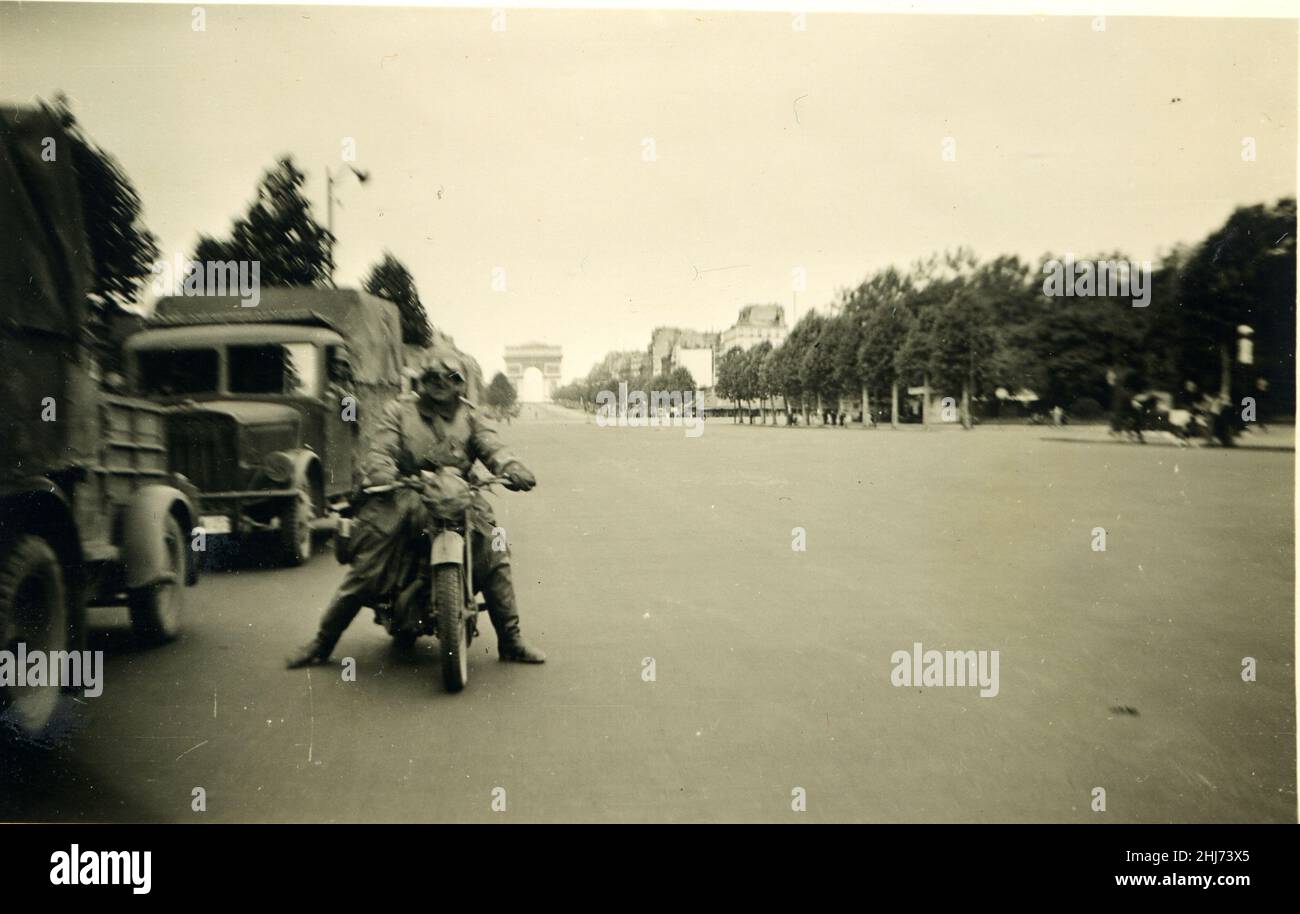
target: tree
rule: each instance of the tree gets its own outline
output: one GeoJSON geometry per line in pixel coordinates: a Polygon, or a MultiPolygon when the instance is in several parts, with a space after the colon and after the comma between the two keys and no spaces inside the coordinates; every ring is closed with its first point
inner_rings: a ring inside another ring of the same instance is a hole
{"type": "MultiPolygon", "coordinates": [[[[767,413],[766,406],[767,398],[773,393],[772,380],[772,359],[773,347],[770,340],[764,340],[749,350],[747,373],[752,382],[754,395],[759,401],[761,422],[767,425],[767,413]]],[[[775,424],[775,415],[772,420],[775,424]]]]}
{"type": "MultiPolygon", "coordinates": [[[[965,288],[977,266],[974,256],[965,248],[939,256],[935,255],[914,265],[910,278],[908,307],[912,315],[908,330],[895,354],[895,366],[899,376],[921,376],[923,391],[922,414],[924,423],[928,423],[932,385],[936,380],[951,381],[954,374],[954,351],[960,352],[964,327],[955,327],[954,322],[960,319],[962,305],[954,305],[953,301],[965,288]]],[[[974,300],[967,297],[964,302],[968,307],[974,300]]]]}
{"type": "MultiPolygon", "coordinates": [[[[815,397],[818,415],[824,419],[824,399],[833,392],[833,381],[831,351],[827,344],[829,337],[825,335],[829,319],[810,310],[792,329],[791,336],[798,334],[800,356],[797,367],[800,389],[807,395],[815,397]]],[[[803,404],[806,425],[808,412],[806,399],[803,404]]]]}
{"type": "Polygon", "coordinates": [[[967,429],[974,428],[971,400],[994,382],[1000,380],[1006,368],[1003,360],[1004,341],[1000,331],[999,316],[1010,315],[1014,322],[1030,294],[1028,271],[1018,258],[1004,256],[977,266],[973,258],[966,261],[966,268],[949,283],[949,298],[938,305],[936,332],[929,369],[933,376],[948,389],[960,387],[962,423],[967,429]]]}
{"type": "Polygon", "coordinates": [[[432,332],[412,274],[402,262],[386,250],[383,259],[372,266],[363,284],[364,290],[368,293],[393,302],[397,305],[401,318],[403,343],[427,348],[432,343],[432,332]]]}
{"type": "MultiPolygon", "coordinates": [[[[1114,368],[1122,375],[1143,373],[1149,309],[1133,308],[1131,297],[1080,296],[1066,297],[1047,297],[1040,286],[1026,300],[1026,317],[1008,335],[1008,367],[1038,393],[1044,402],[1069,408],[1082,396],[1105,402],[1109,395],[1105,378],[1108,370],[1114,368]]],[[[1090,259],[1124,261],[1127,256],[1113,251],[1090,259]]],[[[1062,258],[1044,254],[1043,263],[1062,258]]]]}
{"type": "Polygon", "coordinates": [[[738,347],[732,347],[719,360],[714,390],[719,399],[730,400],[736,405],[733,414],[733,422],[739,421],[739,403],[742,381],[740,376],[743,360],[743,351],[738,347]]]}
{"type": "Polygon", "coordinates": [[[160,254],[156,238],[143,222],[141,201],[131,181],[115,158],[90,140],[77,123],[65,96],[59,95],[52,106],[43,106],[63,127],[71,144],[70,155],[77,178],[85,229],[94,270],[89,291],[89,332],[98,363],[106,370],[120,370],[120,349],[114,331],[114,326],[129,323],[134,315],[124,307],[138,303],[145,278],[151,275],[160,254]]]}
{"type": "Polygon", "coordinates": [[[850,399],[862,396],[864,415],[868,404],[858,351],[861,344],[865,321],[865,313],[853,291],[845,290],[840,293],[835,313],[828,322],[828,356],[830,364],[830,386],[834,391],[837,412],[846,397],[850,399]]]}
{"type": "Polygon", "coordinates": [[[655,385],[654,389],[687,392],[696,390],[696,385],[692,375],[686,367],[679,365],[664,375],[660,384],[655,385]]]}
{"type": "Polygon", "coordinates": [[[808,406],[806,397],[809,392],[804,383],[803,362],[808,351],[815,341],[815,326],[808,320],[814,315],[810,312],[793,327],[781,347],[776,350],[776,361],[773,373],[779,382],[788,410],[792,402],[797,400],[803,415],[804,426],[808,425],[808,406]]]}
{"type": "Polygon", "coordinates": [[[316,222],[311,212],[311,205],[302,192],[306,177],[287,155],[263,175],[247,214],[234,222],[229,240],[220,240],[201,235],[196,247],[195,260],[204,263],[212,261],[259,262],[259,281],[266,286],[330,286],[333,263],[330,233],[316,222]]]}
{"type": "Polygon", "coordinates": [[[912,317],[908,304],[912,292],[908,279],[892,266],[876,273],[855,290],[854,297],[857,302],[852,310],[863,313],[860,340],[857,355],[859,365],[858,374],[864,387],[864,402],[872,390],[879,391],[889,388],[891,393],[891,425],[896,428],[898,424],[897,412],[899,376],[895,363],[895,353],[901,348],[910,328],[912,317]]]}
{"type": "Polygon", "coordinates": [[[516,409],[517,394],[515,388],[503,373],[497,372],[489,385],[485,395],[486,402],[490,409],[500,418],[504,418],[509,422],[510,418],[517,414],[516,409]]]}
{"type": "Polygon", "coordinates": [[[758,394],[758,375],[754,348],[740,351],[736,361],[736,391],[738,399],[744,403],[746,419],[752,426],[753,422],[752,409],[752,401],[758,394]]]}
{"type": "Polygon", "coordinates": [[[1253,328],[1255,344],[1254,373],[1273,373],[1274,388],[1293,389],[1294,369],[1295,313],[1296,199],[1284,198],[1271,207],[1260,205],[1236,209],[1221,228],[1210,234],[1192,255],[1182,275],[1181,315],[1183,322],[1183,351],[1186,374],[1208,388],[1214,373],[1223,392],[1232,387],[1231,377],[1238,368],[1235,343],[1239,324],[1253,328]]]}

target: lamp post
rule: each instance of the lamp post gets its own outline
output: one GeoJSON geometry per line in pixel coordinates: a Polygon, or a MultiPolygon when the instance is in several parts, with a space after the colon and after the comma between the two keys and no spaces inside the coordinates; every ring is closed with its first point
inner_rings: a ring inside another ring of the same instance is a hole
{"type": "MultiPolygon", "coordinates": [[[[334,233],[334,185],[337,178],[327,165],[325,171],[327,186],[327,230],[329,234],[330,254],[330,272],[329,277],[331,285],[334,285],[334,278],[336,237],[334,233]]],[[[370,173],[348,164],[347,169],[357,177],[359,183],[364,184],[369,180],[370,173]]]]}

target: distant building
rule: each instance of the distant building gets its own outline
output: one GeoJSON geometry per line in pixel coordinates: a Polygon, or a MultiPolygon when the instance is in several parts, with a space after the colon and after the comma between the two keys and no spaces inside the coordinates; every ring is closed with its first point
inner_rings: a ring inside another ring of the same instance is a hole
{"type": "Polygon", "coordinates": [[[714,384],[714,363],[715,351],[713,347],[689,347],[680,344],[674,347],[670,360],[670,370],[679,367],[684,367],[689,371],[697,389],[712,388],[714,384]]]}
{"type": "Polygon", "coordinates": [[[631,351],[610,351],[597,366],[597,370],[603,375],[607,375],[617,380],[626,380],[630,382],[649,374],[650,362],[650,356],[646,351],[635,350],[631,351]]]}
{"type": "Polygon", "coordinates": [[[725,353],[736,347],[745,352],[766,340],[771,342],[773,347],[781,346],[790,331],[785,321],[783,306],[776,304],[752,304],[741,307],[736,324],[721,332],[720,352],[725,353]]]}
{"type": "Polygon", "coordinates": [[[718,342],[718,334],[673,327],[662,327],[654,329],[650,347],[651,375],[665,374],[673,368],[673,351],[680,346],[686,349],[716,349],[718,342]]]}

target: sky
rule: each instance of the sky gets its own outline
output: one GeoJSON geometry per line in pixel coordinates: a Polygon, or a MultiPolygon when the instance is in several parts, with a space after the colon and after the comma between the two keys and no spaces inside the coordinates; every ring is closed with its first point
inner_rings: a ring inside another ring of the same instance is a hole
{"type": "Polygon", "coordinates": [[[1139,261],[1202,238],[1238,207],[1296,194],[1297,26],[1294,20],[1105,18],[1008,16],[809,14],[800,24],[788,13],[509,10],[503,21],[490,9],[205,6],[204,30],[196,31],[191,5],[0,4],[0,104],[66,93],[87,134],[121,161],[143,200],[145,220],[168,258],[192,254],[198,234],[224,235],[247,206],[262,172],[287,153],[305,170],[317,218],[325,223],[325,168],[342,169],[349,139],[368,183],[345,176],[337,186],[338,283],[355,286],[386,249],[410,266],[432,321],[492,373],[502,368],[503,346],[537,340],[563,346],[565,380],[582,375],[609,350],[646,349],[656,325],[722,331],[745,303],[778,302],[795,318],[880,269],[963,244],[983,256],[1120,251],[1139,261]],[[1242,159],[1245,138],[1253,140],[1254,161],[1242,159]]]}

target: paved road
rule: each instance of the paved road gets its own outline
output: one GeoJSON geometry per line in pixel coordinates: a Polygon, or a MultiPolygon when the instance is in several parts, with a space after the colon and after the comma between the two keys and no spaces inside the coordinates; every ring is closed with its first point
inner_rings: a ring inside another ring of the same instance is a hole
{"type": "Polygon", "coordinates": [[[357,659],[358,681],[344,682],[337,667],[288,672],[279,667],[284,651],[307,636],[342,571],[327,554],[294,571],[240,567],[208,575],[190,594],[188,630],[182,641],[155,651],[132,650],[120,612],[102,613],[95,645],[109,650],[105,694],[78,707],[74,728],[55,749],[0,755],[0,818],[186,821],[718,821],[1294,821],[1296,813],[1293,618],[1292,454],[1149,448],[1048,441],[1032,429],[878,431],[744,427],[712,422],[696,440],[675,429],[600,429],[547,409],[505,431],[542,480],[533,494],[499,496],[499,514],[512,539],[526,632],[551,654],[542,668],[497,663],[491,634],[480,643],[467,692],[444,695],[429,644],[403,662],[364,613],[335,654],[357,659]],[[986,699],[971,687],[893,687],[891,655],[918,642],[928,649],[999,651],[999,694],[986,699]],[[1256,658],[1258,681],[1241,681],[1242,657],[1256,658]],[[1095,526],[1107,528],[1107,551],[1091,550],[1095,526]],[[191,811],[193,788],[205,788],[207,812],[191,811]],[[1094,787],[1106,789],[1106,812],[1090,809],[1094,787]],[[806,552],[792,550],[793,528],[806,530],[806,552]],[[807,812],[792,811],[794,788],[806,791],[807,812]],[[492,811],[494,788],[505,789],[505,812],[492,811]]]}

